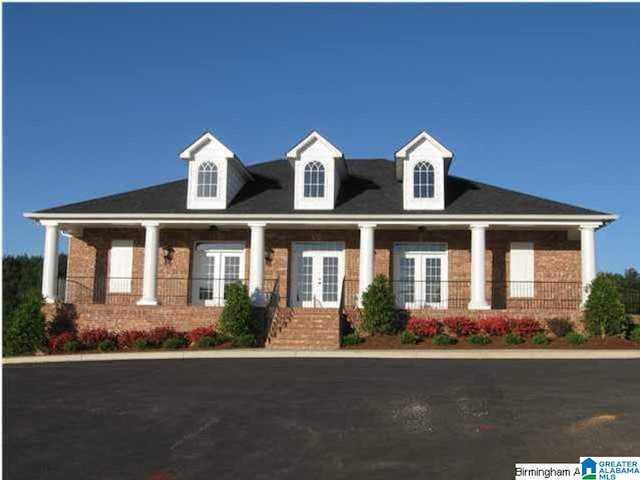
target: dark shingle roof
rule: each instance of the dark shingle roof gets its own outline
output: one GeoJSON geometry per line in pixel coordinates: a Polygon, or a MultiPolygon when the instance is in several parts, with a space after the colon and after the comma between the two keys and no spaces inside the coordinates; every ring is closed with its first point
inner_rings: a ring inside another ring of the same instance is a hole
{"type": "MultiPolygon", "coordinates": [[[[444,210],[423,212],[431,214],[495,214],[606,215],[600,212],[553,201],[449,175],[447,179],[446,206],[444,210]]],[[[349,177],[342,183],[335,209],[329,212],[315,211],[309,213],[362,214],[413,214],[421,212],[403,210],[402,184],[396,180],[394,162],[381,159],[362,160],[347,160],[349,177]]],[[[43,210],[36,213],[98,213],[102,214],[207,213],[207,210],[190,210],[186,209],[187,179],[172,182],[109,196],[43,210]]],[[[254,179],[246,184],[224,212],[231,214],[284,214],[300,212],[293,209],[293,170],[288,160],[276,160],[247,167],[254,179]]],[[[212,209],[211,213],[224,213],[212,209]]]]}

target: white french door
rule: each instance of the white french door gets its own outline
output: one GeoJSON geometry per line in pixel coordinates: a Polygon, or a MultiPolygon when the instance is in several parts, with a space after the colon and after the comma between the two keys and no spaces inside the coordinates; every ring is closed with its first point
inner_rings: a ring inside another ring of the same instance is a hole
{"type": "Polygon", "coordinates": [[[407,309],[434,308],[447,309],[448,300],[448,266],[447,245],[443,243],[418,243],[414,244],[394,244],[394,289],[397,307],[407,309]]]}
{"type": "Polygon", "coordinates": [[[244,244],[232,243],[227,244],[221,243],[204,243],[197,246],[195,253],[192,283],[192,304],[210,306],[223,306],[224,302],[226,285],[238,282],[244,283],[244,244]]]}
{"type": "Polygon", "coordinates": [[[291,306],[307,308],[338,308],[340,303],[341,289],[344,276],[344,244],[340,242],[295,242],[293,246],[293,268],[291,278],[291,306]]]}

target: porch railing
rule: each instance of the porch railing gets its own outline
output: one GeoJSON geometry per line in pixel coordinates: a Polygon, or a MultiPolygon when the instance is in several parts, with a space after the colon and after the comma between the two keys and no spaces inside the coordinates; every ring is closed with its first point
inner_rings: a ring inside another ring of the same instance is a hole
{"type": "MultiPolygon", "coordinates": [[[[143,277],[87,277],[74,276],[59,279],[59,295],[66,303],[85,304],[135,305],[142,295],[143,277]]],[[[226,285],[233,283],[240,283],[246,286],[246,279],[228,278],[158,277],[157,282],[157,292],[158,302],[163,305],[198,305],[223,306],[226,294],[226,285]]],[[[275,279],[264,279],[263,290],[267,303],[273,293],[275,279]]]]}
{"type": "MultiPolygon", "coordinates": [[[[487,301],[493,309],[556,310],[570,310],[579,308],[582,299],[581,282],[545,281],[526,282],[512,281],[487,281],[485,285],[485,293],[487,301]]],[[[471,284],[469,280],[438,281],[394,280],[391,284],[396,306],[403,309],[466,309],[470,300],[471,284]]],[[[344,292],[343,301],[345,308],[354,308],[358,302],[358,279],[345,279],[343,286],[344,292]]]]}

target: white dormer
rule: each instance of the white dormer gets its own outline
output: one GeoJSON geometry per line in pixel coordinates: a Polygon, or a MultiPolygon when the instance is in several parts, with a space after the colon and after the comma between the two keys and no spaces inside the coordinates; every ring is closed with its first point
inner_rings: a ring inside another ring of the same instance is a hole
{"type": "Polygon", "coordinates": [[[187,209],[226,209],[237,193],[251,176],[233,152],[217,139],[210,132],[206,132],[182,152],[180,154],[180,158],[188,161],[188,180],[187,209]]]}
{"type": "Polygon", "coordinates": [[[341,182],[348,175],[342,152],[314,130],[286,154],[294,169],[294,208],[298,210],[333,210],[338,195],[341,182]]]}
{"type": "Polygon", "coordinates": [[[445,194],[446,178],[449,166],[454,154],[424,131],[423,131],[395,153],[396,165],[396,175],[398,180],[403,182],[403,204],[405,210],[441,210],[445,208],[445,194]]]}

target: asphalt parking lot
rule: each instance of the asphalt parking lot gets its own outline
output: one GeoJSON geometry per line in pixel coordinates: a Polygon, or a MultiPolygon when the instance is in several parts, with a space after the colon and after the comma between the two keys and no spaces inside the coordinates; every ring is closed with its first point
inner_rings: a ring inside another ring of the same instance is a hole
{"type": "Polygon", "coordinates": [[[441,360],[262,359],[219,359],[27,365],[4,366],[4,479],[108,479],[365,478],[446,478],[456,479],[513,478],[515,462],[577,462],[580,456],[636,456],[640,448],[640,360],[560,361],[495,360],[489,361],[441,360]]]}

